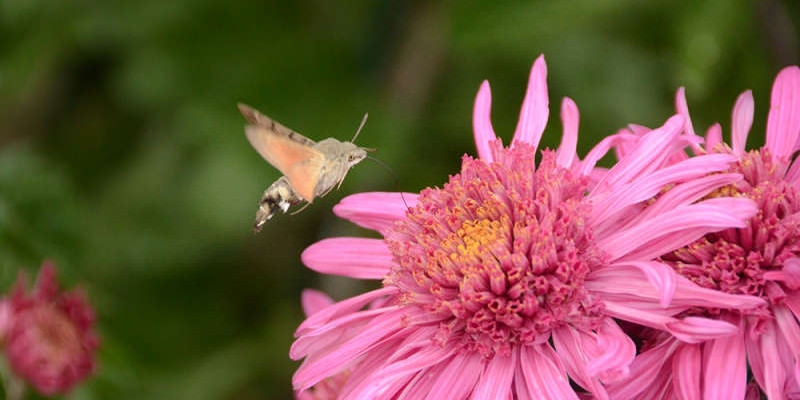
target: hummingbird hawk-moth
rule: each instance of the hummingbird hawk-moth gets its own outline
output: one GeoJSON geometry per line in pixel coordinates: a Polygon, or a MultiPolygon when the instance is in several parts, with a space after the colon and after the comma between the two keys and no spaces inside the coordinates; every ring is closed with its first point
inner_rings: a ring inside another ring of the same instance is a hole
{"type": "Polygon", "coordinates": [[[245,104],[239,103],[238,108],[249,124],[245,126],[246,137],[255,150],[269,163],[280,171],[283,175],[266,189],[260,200],[253,229],[258,232],[269,219],[279,210],[285,213],[292,206],[304,201],[310,204],[315,198],[324,196],[336,187],[340,186],[350,168],[362,161],[372,149],[363,148],[353,144],[366,120],[366,114],[351,142],[342,142],[334,138],[328,138],[316,142],[284,126],[245,104]]]}

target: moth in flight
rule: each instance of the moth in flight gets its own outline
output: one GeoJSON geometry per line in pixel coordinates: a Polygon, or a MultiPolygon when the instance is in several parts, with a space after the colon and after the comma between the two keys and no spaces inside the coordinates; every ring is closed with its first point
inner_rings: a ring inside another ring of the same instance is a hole
{"type": "Polygon", "coordinates": [[[239,103],[238,108],[249,124],[245,126],[246,136],[252,146],[266,161],[279,170],[283,175],[266,189],[260,200],[254,224],[254,231],[259,232],[263,226],[279,209],[285,213],[292,206],[304,201],[310,204],[315,198],[324,196],[336,187],[340,186],[350,168],[357,164],[367,157],[367,151],[375,150],[357,146],[353,143],[366,122],[367,114],[363,119],[351,142],[342,142],[334,138],[328,138],[315,142],[275,121],[249,106],[239,103]]]}

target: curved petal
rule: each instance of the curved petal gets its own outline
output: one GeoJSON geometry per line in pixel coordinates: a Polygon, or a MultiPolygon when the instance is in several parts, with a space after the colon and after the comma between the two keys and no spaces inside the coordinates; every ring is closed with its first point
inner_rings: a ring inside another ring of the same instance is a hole
{"type": "Polygon", "coordinates": [[[716,146],[722,143],[722,129],[719,123],[715,123],[707,130],[705,139],[707,152],[712,152],[716,146]]]}
{"type": "Polygon", "coordinates": [[[472,398],[477,400],[482,399],[489,400],[509,398],[512,391],[512,382],[514,373],[518,366],[517,356],[519,352],[513,351],[507,357],[500,354],[495,354],[486,366],[472,394],[472,398]]]}
{"type": "Polygon", "coordinates": [[[667,120],[664,125],[644,135],[638,142],[635,148],[614,166],[609,171],[604,180],[599,185],[607,184],[612,187],[620,183],[626,183],[638,176],[647,174],[660,166],[675,151],[684,147],[675,140],[680,133],[683,122],[683,117],[676,115],[667,120]]]}
{"type": "Polygon", "coordinates": [[[519,120],[517,126],[512,143],[523,142],[530,144],[535,150],[537,148],[549,116],[547,85],[546,79],[547,73],[547,69],[543,54],[541,55],[535,61],[530,74],[527,91],[523,102],[519,120]]]}
{"type": "MultiPolygon", "coordinates": [[[[692,137],[696,135],[690,116],[688,108],[688,104],[686,100],[685,91],[685,87],[680,87],[676,93],[675,102],[676,112],[680,115],[684,117],[684,130],[688,136],[692,137]]],[[[694,143],[692,146],[696,155],[702,153],[702,149],[694,143]]]]}
{"type": "MultiPolygon", "coordinates": [[[[653,392],[655,388],[664,386],[671,377],[671,369],[665,368],[669,363],[673,356],[673,354],[679,347],[685,345],[672,338],[667,338],[654,347],[639,354],[632,363],[630,369],[629,379],[609,385],[609,393],[613,399],[625,400],[639,398],[639,394],[653,392]]],[[[659,398],[668,398],[666,397],[656,397],[659,398]]]]}
{"type": "Polygon", "coordinates": [[[617,133],[606,137],[593,147],[586,156],[581,164],[581,173],[584,175],[589,175],[595,168],[597,162],[601,159],[613,148],[621,147],[625,149],[632,147],[638,142],[639,138],[626,130],[621,130],[617,133]]]}
{"type": "Polygon", "coordinates": [[[740,330],[737,326],[725,321],[718,320],[699,317],[693,317],[689,316],[677,321],[666,324],[666,329],[677,338],[688,343],[698,343],[703,341],[735,335],[740,330]]]}
{"type": "Polygon", "coordinates": [[[566,371],[559,357],[547,342],[540,345],[520,346],[520,364],[515,377],[515,383],[518,393],[524,390],[531,399],[553,399],[578,400],[578,396],[570,385],[566,371]]]}
{"type": "Polygon", "coordinates": [[[705,358],[706,362],[704,369],[705,373],[704,386],[704,398],[709,400],[716,399],[740,399],[745,396],[747,380],[747,366],[743,330],[741,328],[735,335],[710,341],[705,346],[705,351],[708,353],[705,358]]]}
{"type": "Polygon", "coordinates": [[[299,337],[311,331],[319,329],[335,319],[348,315],[357,311],[372,301],[383,296],[390,295],[398,291],[398,288],[390,286],[375,290],[338,302],[315,313],[302,322],[295,332],[295,337],[299,337]]]}
{"type": "MultiPolygon", "coordinates": [[[[629,372],[629,367],[636,355],[636,346],[629,336],[624,333],[612,318],[606,318],[603,323],[597,331],[596,338],[596,349],[590,353],[594,353],[587,366],[588,373],[593,376],[597,376],[606,384],[618,381],[628,376],[629,372]]],[[[593,341],[589,344],[595,344],[593,341]]]]}
{"type": "Polygon", "coordinates": [[[756,213],[757,209],[754,203],[748,199],[734,198],[717,198],[698,203],[673,209],[630,227],[609,235],[598,241],[598,246],[609,254],[611,260],[618,260],[625,256],[635,252],[638,248],[647,248],[643,254],[637,254],[637,258],[644,259],[649,259],[666,253],[688,244],[707,233],[733,227],[742,228],[746,226],[746,220],[756,213]]]}
{"type": "Polygon", "coordinates": [[[800,69],[796,66],[789,66],[780,71],[775,80],[771,94],[771,101],[766,130],[766,148],[770,150],[773,156],[787,162],[795,150],[800,132],[800,69]]]}
{"type": "MultiPolygon", "coordinates": [[[[700,349],[700,345],[683,343],[678,349],[672,359],[673,382],[673,386],[676,392],[680,394],[677,398],[689,400],[699,400],[701,396],[702,362],[702,353],[700,349]]],[[[721,397],[717,399],[732,399],[735,397],[721,397]]]]}
{"type": "Polygon", "coordinates": [[[579,117],[579,112],[577,106],[572,99],[565,97],[562,102],[561,111],[561,116],[563,127],[563,132],[561,144],[557,150],[556,159],[557,164],[568,169],[576,158],[576,150],[578,137],[579,117]]]}
{"type": "Polygon", "coordinates": [[[774,306],[773,310],[775,317],[775,321],[786,343],[792,354],[795,361],[793,375],[794,375],[794,379],[800,382],[800,327],[792,312],[784,306],[774,306]]]}
{"type": "Polygon", "coordinates": [[[344,276],[361,279],[382,279],[395,264],[394,257],[383,240],[378,239],[340,237],[324,239],[309,246],[301,255],[302,262],[311,269],[321,273],[344,276]]]}
{"type": "Polygon", "coordinates": [[[780,399],[784,398],[784,383],[786,379],[786,375],[781,362],[779,362],[780,358],[777,341],[778,340],[777,329],[772,323],[768,323],[766,327],[759,338],[758,345],[762,359],[761,364],[763,375],[763,390],[769,399],[780,399]]]}
{"type": "Polygon", "coordinates": [[[660,305],[665,308],[671,303],[676,291],[676,272],[670,267],[662,263],[654,262],[624,262],[619,264],[632,266],[644,274],[648,281],[657,291],[660,295],[660,305]]]}
{"type": "Polygon", "coordinates": [[[754,112],[754,102],[751,90],[747,90],[740,95],[737,99],[733,109],[731,130],[733,151],[735,155],[740,156],[746,152],[746,143],[748,135],[752,125],[754,112]]]}
{"type": "Polygon", "coordinates": [[[292,380],[295,390],[306,390],[320,381],[341,371],[354,361],[378,345],[382,339],[395,332],[400,326],[404,313],[400,310],[393,312],[388,312],[375,318],[359,332],[349,339],[337,344],[329,351],[316,357],[307,359],[295,373],[292,380]]]}
{"type": "Polygon", "coordinates": [[[312,289],[304,289],[301,294],[301,301],[302,307],[306,316],[310,316],[334,303],[332,299],[326,294],[320,291],[312,289]]]}
{"type": "Polygon", "coordinates": [[[333,207],[333,212],[341,218],[347,219],[362,227],[384,233],[397,221],[403,219],[408,209],[416,206],[419,195],[414,193],[386,192],[364,192],[345,197],[339,203],[333,207]]]}
{"type": "Polygon", "coordinates": [[[552,332],[552,338],[555,349],[563,362],[569,375],[574,381],[594,395],[598,399],[603,399],[607,400],[609,397],[605,389],[596,376],[592,376],[587,369],[587,365],[588,361],[585,346],[594,344],[595,338],[583,332],[581,332],[569,326],[557,329],[552,332]]]}
{"type": "Polygon", "coordinates": [[[489,82],[485,80],[481,85],[475,100],[473,115],[473,129],[475,142],[479,158],[487,162],[493,161],[492,152],[489,143],[495,140],[496,136],[491,123],[491,92],[489,82]]]}
{"type": "MultiPolygon", "coordinates": [[[[465,353],[455,355],[443,370],[437,375],[435,382],[425,398],[426,399],[443,399],[447,398],[460,399],[466,399],[477,383],[484,369],[484,365],[481,355],[465,353]]],[[[424,398],[420,396],[412,398],[424,398]]]]}

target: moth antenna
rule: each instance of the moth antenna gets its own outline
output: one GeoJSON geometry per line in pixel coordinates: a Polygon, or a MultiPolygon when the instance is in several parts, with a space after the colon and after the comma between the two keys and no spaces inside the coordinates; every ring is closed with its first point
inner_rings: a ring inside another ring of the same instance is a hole
{"type": "Polygon", "coordinates": [[[404,197],[403,192],[399,190],[399,179],[395,172],[387,165],[379,159],[366,155],[366,158],[374,162],[384,168],[395,180],[395,182],[402,200],[408,211],[410,209],[404,197]]]}
{"type": "Polygon", "coordinates": [[[366,122],[368,118],[368,113],[365,113],[365,114],[354,136],[351,141],[351,143],[355,143],[355,141],[359,135],[366,122]]]}

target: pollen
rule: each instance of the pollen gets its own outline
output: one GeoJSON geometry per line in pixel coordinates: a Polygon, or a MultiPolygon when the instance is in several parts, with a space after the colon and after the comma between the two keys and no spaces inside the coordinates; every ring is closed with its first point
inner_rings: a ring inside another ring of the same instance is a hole
{"type": "Polygon", "coordinates": [[[509,352],[513,344],[545,341],[553,329],[569,324],[592,329],[599,323],[602,307],[584,287],[584,280],[591,270],[604,264],[605,256],[597,249],[591,230],[584,219],[591,207],[583,198],[588,184],[583,177],[557,166],[553,152],[545,149],[538,169],[535,164],[533,148],[520,143],[507,150],[497,142],[493,143],[494,161],[490,163],[465,156],[460,173],[451,177],[442,188],[424,189],[416,206],[387,233],[387,241],[398,265],[389,274],[383,284],[399,287],[404,304],[420,307],[440,323],[435,339],[442,345],[455,343],[486,356],[509,352]]]}

